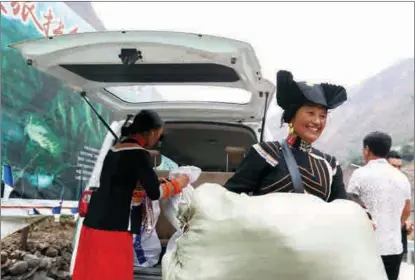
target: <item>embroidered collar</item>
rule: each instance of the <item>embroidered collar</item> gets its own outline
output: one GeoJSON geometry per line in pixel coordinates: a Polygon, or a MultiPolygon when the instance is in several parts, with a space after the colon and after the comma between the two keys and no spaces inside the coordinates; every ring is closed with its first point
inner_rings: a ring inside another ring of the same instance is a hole
{"type": "Polygon", "coordinates": [[[292,147],[301,151],[306,152],[311,152],[312,150],[312,145],[303,140],[299,137],[295,135],[289,135],[286,139],[287,143],[292,147]]]}
{"type": "Polygon", "coordinates": [[[132,136],[127,138],[132,140],[142,147],[144,147],[146,143],[145,139],[140,135],[136,135],[138,136],[132,136]]]}

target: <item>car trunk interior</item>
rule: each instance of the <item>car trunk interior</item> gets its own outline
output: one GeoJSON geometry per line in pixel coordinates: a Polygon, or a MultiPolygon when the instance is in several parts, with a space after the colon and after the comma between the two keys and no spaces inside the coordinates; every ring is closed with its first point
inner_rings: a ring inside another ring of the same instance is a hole
{"type": "MultiPolygon", "coordinates": [[[[192,185],[196,188],[205,182],[216,183],[222,185],[231,177],[250,147],[258,141],[255,133],[250,127],[240,124],[231,124],[207,122],[169,122],[165,124],[164,137],[161,146],[156,150],[150,151],[156,167],[161,161],[161,154],[166,156],[180,165],[194,165],[204,170],[198,180],[192,185]]],[[[163,253],[170,237],[174,234],[175,230],[161,212],[156,227],[157,233],[162,245],[163,253]]],[[[159,267],[153,268],[137,268],[134,273],[142,275],[139,279],[159,279],[151,277],[159,277],[161,271],[159,267]]],[[[167,177],[169,172],[160,170],[157,172],[159,177],[167,177]]]]}
{"type": "MultiPolygon", "coordinates": [[[[206,182],[215,183],[222,185],[233,175],[233,173],[240,163],[249,147],[258,142],[257,141],[256,135],[252,129],[244,125],[206,122],[174,122],[172,123],[166,123],[163,141],[157,152],[152,150],[152,155],[156,165],[158,165],[160,154],[164,155],[171,159],[180,165],[192,165],[201,168],[203,172],[199,178],[193,185],[194,188],[206,182]]],[[[175,230],[161,213],[156,227],[157,233],[162,243],[167,243],[175,230]]],[[[159,177],[167,177],[170,171],[158,171],[159,177]]]]}
{"type": "Polygon", "coordinates": [[[225,172],[229,171],[234,172],[247,149],[258,141],[255,133],[250,127],[240,124],[231,124],[208,122],[169,122],[165,124],[164,137],[161,145],[158,149],[161,153],[174,161],[180,165],[191,165],[199,167],[204,171],[215,172],[225,172]]]}

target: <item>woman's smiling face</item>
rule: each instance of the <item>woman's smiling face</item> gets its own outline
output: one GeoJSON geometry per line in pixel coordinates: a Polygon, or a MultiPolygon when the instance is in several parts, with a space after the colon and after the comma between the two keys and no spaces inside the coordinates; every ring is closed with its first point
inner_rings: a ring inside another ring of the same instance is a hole
{"type": "Polygon", "coordinates": [[[326,108],[320,105],[304,105],[297,110],[297,111],[291,122],[293,126],[295,133],[302,139],[307,142],[311,144],[319,138],[323,131],[326,125],[327,117],[328,112],[326,108]]]}

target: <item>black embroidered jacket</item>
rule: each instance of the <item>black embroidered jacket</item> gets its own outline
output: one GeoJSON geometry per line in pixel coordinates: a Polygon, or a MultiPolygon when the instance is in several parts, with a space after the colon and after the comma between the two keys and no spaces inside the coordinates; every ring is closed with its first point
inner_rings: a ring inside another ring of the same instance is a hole
{"type": "Polygon", "coordinates": [[[111,148],[106,156],[104,161],[100,179],[100,186],[96,192],[92,195],[87,214],[83,224],[88,227],[101,230],[128,231],[137,234],[141,233],[143,204],[137,207],[132,207],[132,201],[133,191],[139,182],[143,186],[148,197],[152,200],[158,200],[160,197],[160,184],[157,176],[153,168],[151,158],[149,152],[138,145],[138,142],[132,139],[125,139],[122,143],[111,148]]]}
{"type": "MultiPolygon", "coordinates": [[[[241,193],[253,193],[253,195],[262,195],[274,192],[293,192],[293,186],[287,166],[284,160],[281,148],[279,142],[266,142],[253,145],[240,165],[233,177],[226,182],[225,187],[232,192],[241,193]]],[[[325,154],[314,148],[297,137],[290,143],[290,147],[298,165],[305,190],[308,194],[314,195],[328,202],[338,199],[347,199],[343,178],[342,170],[335,158],[329,155],[325,154]]]]}

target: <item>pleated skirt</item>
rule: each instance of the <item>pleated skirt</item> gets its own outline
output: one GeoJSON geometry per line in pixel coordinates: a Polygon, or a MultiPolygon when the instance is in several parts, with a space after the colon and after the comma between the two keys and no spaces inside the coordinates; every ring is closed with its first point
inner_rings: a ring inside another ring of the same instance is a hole
{"type": "Polygon", "coordinates": [[[83,225],[80,234],[72,280],[133,280],[133,248],[132,233],[121,231],[110,231],[93,229],[83,225]]]}

